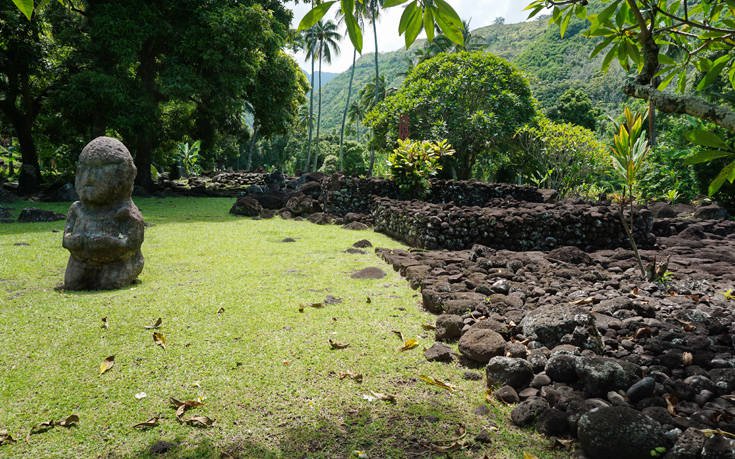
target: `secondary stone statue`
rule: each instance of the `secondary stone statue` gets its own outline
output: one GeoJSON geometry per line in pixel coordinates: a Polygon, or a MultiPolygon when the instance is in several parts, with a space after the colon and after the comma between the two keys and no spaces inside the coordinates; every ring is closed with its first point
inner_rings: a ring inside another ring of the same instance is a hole
{"type": "Polygon", "coordinates": [[[143,269],[144,260],[140,248],[144,238],[144,223],[142,215],[131,199],[133,184],[137,171],[130,153],[122,142],[108,137],[98,137],[86,145],[80,154],[75,182],[75,187],[80,199],[69,208],[62,246],[71,252],[64,279],[64,288],[70,290],[116,289],[132,283],[143,269]]]}

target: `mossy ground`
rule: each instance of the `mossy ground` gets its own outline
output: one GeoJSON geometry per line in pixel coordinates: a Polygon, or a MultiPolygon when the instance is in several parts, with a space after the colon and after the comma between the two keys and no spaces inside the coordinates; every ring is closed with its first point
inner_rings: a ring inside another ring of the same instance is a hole
{"type": "MultiPolygon", "coordinates": [[[[463,379],[464,367],[425,361],[421,350],[433,344],[433,333],[422,330],[422,323],[433,323],[433,317],[421,309],[418,294],[368,249],[367,255],[342,252],[358,239],[367,238],[377,247],[402,247],[381,234],[279,219],[255,220],[232,217],[227,212],[231,199],[151,198],[136,200],[148,223],[143,250],[147,262],[139,283],[123,290],[100,292],[66,292],[54,290],[62,281],[68,254],[60,245],[63,222],[27,224],[0,224],[0,430],[5,429],[19,442],[0,447],[1,457],[143,457],[152,455],[152,446],[162,441],[174,444],[164,457],[348,457],[361,450],[368,457],[443,456],[433,446],[455,438],[460,427],[466,429],[463,448],[448,453],[460,457],[522,457],[525,451],[545,458],[562,454],[548,449],[549,440],[509,426],[507,407],[485,403],[484,382],[463,379]],[[217,420],[212,428],[196,428],[178,422],[168,398],[203,399],[205,404],[186,413],[205,415],[217,420]],[[60,427],[26,437],[33,424],[60,419],[75,413],[81,420],[75,428],[60,427]],[[388,275],[380,280],[351,280],[351,272],[369,266],[380,266],[388,275]],[[143,328],[160,317],[168,349],[155,346],[151,331],[143,328]],[[458,390],[452,394],[417,379],[422,373],[453,384],[458,390]],[[402,353],[395,330],[419,341],[419,347],[402,353]],[[342,303],[299,311],[299,305],[322,302],[327,294],[342,299],[342,303]],[[398,403],[365,400],[362,396],[372,391],[393,395],[398,403]],[[148,430],[133,429],[132,425],[160,415],[160,425],[148,430]],[[339,379],[337,373],[347,370],[365,375],[363,383],[339,379]],[[115,354],[115,367],[100,376],[101,361],[115,354]],[[472,440],[482,429],[488,429],[493,443],[485,444],[472,440]],[[329,350],[329,339],[351,344],[344,350],[329,350]],[[474,413],[483,404],[490,410],[484,414],[474,413]],[[108,318],[109,329],[101,328],[103,316],[108,318]],[[134,395],[142,391],[148,396],[138,401],[134,395]],[[289,236],[297,242],[280,242],[289,236]]],[[[65,212],[66,204],[32,204],[39,207],[65,212]]],[[[12,205],[16,210],[30,204],[20,201],[12,205]]]]}

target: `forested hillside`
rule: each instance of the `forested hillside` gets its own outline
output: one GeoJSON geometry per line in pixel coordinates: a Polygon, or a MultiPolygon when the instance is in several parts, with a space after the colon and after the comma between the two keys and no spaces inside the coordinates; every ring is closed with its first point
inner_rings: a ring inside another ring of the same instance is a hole
{"type": "MultiPolygon", "coordinates": [[[[620,89],[624,75],[619,67],[612,66],[608,74],[602,74],[599,69],[602,57],[588,59],[594,47],[594,41],[586,38],[579,33],[583,25],[582,21],[570,25],[563,40],[556,26],[550,26],[545,19],[521,23],[491,25],[474,30],[472,35],[478,37],[483,49],[509,60],[523,70],[530,82],[534,95],[544,110],[552,109],[557,98],[568,88],[582,88],[598,107],[613,114],[624,97],[620,89]]],[[[350,75],[349,70],[339,75],[323,86],[323,128],[328,132],[339,127],[350,75]]],[[[415,51],[425,45],[419,40],[411,49],[380,53],[379,58],[380,75],[384,75],[389,87],[398,87],[414,59],[415,51]]],[[[360,89],[374,78],[374,56],[370,53],[359,57],[356,63],[352,97],[356,97],[360,89]]]]}

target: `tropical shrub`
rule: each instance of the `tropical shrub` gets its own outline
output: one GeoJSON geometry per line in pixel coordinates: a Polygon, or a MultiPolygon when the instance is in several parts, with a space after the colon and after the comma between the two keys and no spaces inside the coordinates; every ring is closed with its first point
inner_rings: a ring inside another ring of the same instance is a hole
{"type": "Polygon", "coordinates": [[[429,178],[442,169],[441,159],[453,155],[454,151],[446,139],[434,142],[430,141],[414,141],[409,139],[403,140],[398,139],[398,146],[389,157],[387,161],[393,179],[405,194],[422,196],[430,187],[429,178]]]}
{"type": "Polygon", "coordinates": [[[563,196],[586,183],[600,185],[604,183],[609,161],[605,146],[596,138],[594,133],[587,128],[569,123],[558,123],[542,117],[536,125],[528,125],[518,130],[516,137],[520,151],[518,155],[511,160],[515,165],[517,170],[527,183],[557,189],[563,196]]]}

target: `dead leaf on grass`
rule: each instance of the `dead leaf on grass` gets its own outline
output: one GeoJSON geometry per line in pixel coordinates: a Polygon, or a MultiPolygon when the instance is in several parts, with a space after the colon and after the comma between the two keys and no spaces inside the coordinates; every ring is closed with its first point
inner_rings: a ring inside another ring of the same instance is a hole
{"type": "Polygon", "coordinates": [[[392,333],[396,334],[402,343],[405,339],[401,331],[397,330],[392,330],[392,333]]]}
{"type": "Polygon", "coordinates": [[[102,323],[101,328],[105,329],[109,329],[109,323],[107,317],[104,317],[101,319],[102,323]]]}
{"type": "Polygon", "coordinates": [[[328,343],[329,343],[331,349],[334,350],[344,349],[348,347],[349,347],[350,343],[344,343],[331,340],[333,339],[328,339],[328,343]]]}
{"type": "Polygon", "coordinates": [[[419,379],[430,385],[436,386],[446,390],[453,393],[456,389],[456,387],[450,384],[444,382],[438,379],[425,375],[419,375],[419,379]]]}
{"type": "Polygon", "coordinates": [[[348,378],[353,380],[357,382],[358,383],[362,383],[363,381],[363,375],[359,373],[355,373],[351,371],[347,370],[349,371],[339,372],[338,375],[340,380],[342,380],[348,378]]]}
{"type": "Polygon", "coordinates": [[[370,394],[362,394],[362,398],[370,402],[373,402],[377,400],[384,401],[395,404],[396,400],[394,396],[376,392],[372,391],[371,390],[370,394]]]}
{"type": "Polygon", "coordinates": [[[204,405],[204,403],[200,400],[191,400],[181,401],[171,397],[170,400],[171,404],[176,407],[176,415],[179,419],[188,409],[204,405]]]}
{"type": "Polygon", "coordinates": [[[142,429],[146,429],[155,427],[159,425],[159,423],[160,417],[156,416],[156,417],[151,418],[146,421],[139,423],[133,426],[133,428],[142,429]]]}
{"type": "Polygon", "coordinates": [[[523,459],[539,459],[537,456],[531,453],[524,451],[523,454],[523,459]]]}
{"type": "Polygon", "coordinates": [[[68,428],[79,423],[79,418],[77,415],[73,414],[58,422],[57,423],[58,426],[64,427],[68,428]]]}
{"type": "Polygon", "coordinates": [[[201,416],[193,416],[190,418],[185,420],[184,422],[189,425],[196,427],[200,427],[205,428],[211,427],[215,421],[215,420],[203,415],[201,416]]]}
{"type": "Polygon", "coordinates": [[[554,438],[554,442],[552,447],[555,448],[560,449],[571,450],[571,449],[573,445],[573,440],[569,439],[554,438]]]}
{"type": "Polygon", "coordinates": [[[218,317],[222,317],[220,316],[225,312],[225,308],[221,307],[220,307],[217,312],[218,317]]]}
{"type": "Polygon", "coordinates": [[[147,329],[157,329],[161,327],[162,323],[162,318],[159,317],[152,325],[145,326],[144,328],[147,329]]]}
{"type": "Polygon", "coordinates": [[[458,437],[446,441],[435,443],[431,443],[431,449],[436,452],[446,453],[460,448],[464,446],[464,441],[463,441],[466,436],[466,428],[462,425],[460,425],[457,430],[458,437]]]}
{"type": "Polygon", "coordinates": [[[416,339],[409,339],[404,341],[404,345],[398,350],[402,352],[418,347],[418,343],[416,339]]]}
{"type": "Polygon", "coordinates": [[[45,432],[51,429],[55,426],[55,421],[51,420],[49,421],[44,422],[34,425],[31,429],[29,435],[33,435],[45,432]]]}
{"type": "Polygon", "coordinates": [[[134,395],[135,399],[140,400],[147,397],[147,394],[144,392],[139,392],[141,393],[137,393],[134,395]]]}
{"type": "Polygon", "coordinates": [[[651,337],[652,333],[652,332],[651,328],[647,327],[641,327],[636,330],[636,331],[633,338],[637,340],[642,338],[651,337]]]}
{"type": "Polygon", "coordinates": [[[17,443],[16,442],[16,440],[7,432],[9,431],[2,429],[4,430],[0,430],[0,446],[7,444],[17,443]]]}
{"type": "Polygon", "coordinates": [[[303,313],[305,309],[305,307],[302,303],[300,306],[299,304],[298,312],[303,313]]]}
{"type": "Polygon", "coordinates": [[[313,308],[319,309],[324,307],[323,303],[311,303],[309,306],[313,308]]]}
{"type": "Polygon", "coordinates": [[[428,323],[425,323],[421,325],[424,330],[428,331],[435,330],[436,328],[436,326],[428,323]]]}
{"type": "Polygon", "coordinates": [[[371,298],[368,296],[366,299],[366,303],[369,304],[372,302],[371,298]]]}
{"type": "Polygon", "coordinates": [[[343,302],[342,298],[331,296],[333,295],[327,295],[325,298],[324,303],[328,305],[337,304],[339,304],[343,302]]]}
{"type": "Polygon", "coordinates": [[[485,390],[485,401],[490,404],[494,404],[493,390],[489,388],[485,390]]]}
{"type": "Polygon", "coordinates": [[[108,371],[114,366],[115,360],[115,356],[113,355],[108,357],[100,364],[99,371],[100,375],[108,371]]]}
{"type": "Polygon", "coordinates": [[[157,332],[153,332],[153,340],[155,344],[161,347],[165,350],[166,348],[167,342],[165,336],[161,333],[157,332]]]}

